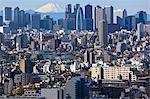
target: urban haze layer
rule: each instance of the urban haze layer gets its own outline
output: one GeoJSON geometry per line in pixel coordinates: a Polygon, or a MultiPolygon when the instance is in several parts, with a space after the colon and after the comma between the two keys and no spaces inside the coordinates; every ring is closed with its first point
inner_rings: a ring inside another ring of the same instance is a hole
{"type": "MultiPolygon", "coordinates": [[[[138,11],[133,15],[129,15],[126,9],[114,10],[114,6],[109,6],[101,7],[100,5],[96,6],[88,4],[84,6],[77,4],[74,5],[70,4],[66,5],[66,9],[63,18],[56,19],[46,12],[42,14],[41,9],[47,9],[51,7],[55,8],[56,5],[49,4],[36,11],[32,12],[30,11],[26,11],[18,7],[13,8],[11,7],[5,7],[2,12],[4,13],[0,16],[0,98],[5,99],[150,99],[150,21],[148,21],[148,14],[144,11],[138,11]]],[[[55,14],[58,16],[61,14],[55,14]]]]}

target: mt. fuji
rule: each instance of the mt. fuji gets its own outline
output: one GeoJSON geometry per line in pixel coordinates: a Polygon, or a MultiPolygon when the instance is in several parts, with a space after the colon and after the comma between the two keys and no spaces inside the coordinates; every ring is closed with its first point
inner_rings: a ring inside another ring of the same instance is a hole
{"type": "Polygon", "coordinates": [[[63,12],[62,8],[57,4],[53,3],[49,3],[45,5],[44,5],[36,10],[34,11],[38,12],[43,13],[56,12],[54,13],[59,12],[63,12]]]}

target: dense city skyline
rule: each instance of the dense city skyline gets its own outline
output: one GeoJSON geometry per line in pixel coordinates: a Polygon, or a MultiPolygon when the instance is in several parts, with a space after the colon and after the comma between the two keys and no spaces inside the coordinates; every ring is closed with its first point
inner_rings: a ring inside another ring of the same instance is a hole
{"type": "Polygon", "coordinates": [[[70,4],[69,0],[63,0],[59,2],[56,0],[55,2],[65,7],[64,13],[61,13],[64,15],[63,19],[58,11],[62,9],[53,1],[37,0],[26,0],[17,1],[19,0],[4,0],[0,3],[0,7],[4,7],[0,16],[0,99],[26,99],[30,98],[35,99],[150,99],[150,21],[148,18],[148,6],[147,7],[148,1],[140,2],[143,0],[136,0],[136,3],[130,0],[107,0],[105,5],[110,5],[108,6],[103,6],[97,2],[103,0],[82,0],[80,3],[79,0],[74,1],[70,4]],[[36,6],[41,5],[46,2],[47,4],[37,9],[36,6]],[[36,10],[34,11],[30,10],[26,11],[24,8],[36,10]],[[52,17],[53,11],[54,11],[56,15],[52,17]],[[116,7],[113,3],[118,2],[116,7]],[[123,7],[127,4],[130,7],[123,7]],[[18,7],[11,7],[13,6],[20,6],[18,7]],[[121,8],[116,8],[121,6],[121,8]],[[133,14],[129,13],[133,12],[133,14]],[[54,3],[47,3],[52,2],[54,3]]]}
{"type": "Polygon", "coordinates": [[[30,9],[35,10],[44,5],[48,3],[54,3],[59,5],[62,9],[62,11],[65,11],[65,5],[69,4],[69,3],[74,5],[75,4],[79,3],[80,4],[82,5],[80,6],[85,6],[86,4],[90,4],[94,6],[95,6],[99,5],[103,7],[107,5],[111,5],[116,9],[127,9],[128,13],[131,14],[135,14],[135,12],[142,10],[148,12],[146,13],[150,13],[150,8],[149,4],[150,6],[150,1],[148,0],[94,0],[94,2],[90,0],[81,0],[83,1],[77,0],[72,0],[74,1],[66,0],[60,0],[62,1],[58,0],[0,0],[0,9],[1,9],[7,6],[13,7],[17,7],[17,6],[23,9],[28,10],[30,9]]]}

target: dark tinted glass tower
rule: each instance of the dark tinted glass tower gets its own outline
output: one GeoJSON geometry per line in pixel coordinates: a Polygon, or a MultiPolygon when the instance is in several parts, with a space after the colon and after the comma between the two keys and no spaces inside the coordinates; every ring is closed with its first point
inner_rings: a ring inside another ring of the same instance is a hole
{"type": "Polygon", "coordinates": [[[25,13],[25,25],[30,25],[31,24],[31,20],[30,15],[29,13],[25,13]]]}
{"type": "Polygon", "coordinates": [[[123,24],[122,25],[124,29],[125,27],[125,20],[127,16],[127,12],[125,8],[123,11],[123,24]]]}
{"type": "Polygon", "coordinates": [[[19,25],[20,27],[24,27],[25,25],[25,11],[23,10],[22,9],[19,13],[19,25]]]}
{"type": "Polygon", "coordinates": [[[40,18],[41,18],[40,14],[36,13],[32,15],[32,28],[36,29],[40,29],[40,18]]]}
{"type": "Polygon", "coordinates": [[[5,21],[12,21],[12,8],[10,7],[5,7],[5,21]]]}
{"type": "Polygon", "coordinates": [[[19,11],[20,11],[19,7],[16,7],[14,10],[14,24],[17,29],[19,26],[19,11]]]}
{"type": "Polygon", "coordinates": [[[85,18],[87,18],[92,19],[92,5],[89,5],[89,4],[85,6],[85,18]]]}
{"type": "Polygon", "coordinates": [[[137,12],[136,16],[138,24],[139,23],[145,23],[147,20],[147,13],[143,11],[139,11],[140,12],[137,12]]]}
{"type": "Polygon", "coordinates": [[[74,7],[74,14],[76,14],[78,9],[80,8],[80,4],[76,4],[74,7]]]}
{"type": "Polygon", "coordinates": [[[93,25],[92,12],[92,5],[89,5],[89,4],[85,6],[85,30],[93,30],[93,25]]]}
{"type": "Polygon", "coordinates": [[[128,16],[127,18],[126,16],[125,23],[125,28],[130,31],[133,30],[137,29],[136,28],[136,20],[135,16],[128,16]]]}
{"type": "Polygon", "coordinates": [[[70,4],[69,3],[66,7],[66,12],[71,13],[72,11],[72,5],[70,4]]]}
{"type": "Polygon", "coordinates": [[[72,13],[72,5],[70,4],[69,3],[66,7],[65,17],[66,15],[65,19],[66,23],[66,30],[75,30],[75,26],[76,14],[74,13],[72,13]]]}

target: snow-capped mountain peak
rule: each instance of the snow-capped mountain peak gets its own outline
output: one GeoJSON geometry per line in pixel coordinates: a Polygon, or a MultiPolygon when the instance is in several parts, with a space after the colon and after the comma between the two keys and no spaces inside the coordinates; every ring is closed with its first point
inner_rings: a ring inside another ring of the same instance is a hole
{"type": "Polygon", "coordinates": [[[45,5],[44,5],[36,10],[34,11],[43,13],[54,12],[62,12],[62,8],[57,4],[53,3],[49,3],[45,5]]]}

